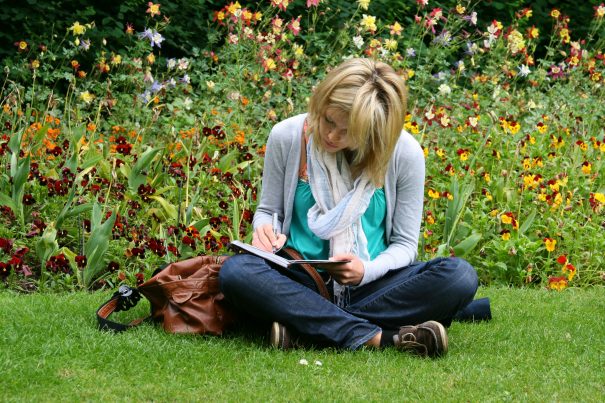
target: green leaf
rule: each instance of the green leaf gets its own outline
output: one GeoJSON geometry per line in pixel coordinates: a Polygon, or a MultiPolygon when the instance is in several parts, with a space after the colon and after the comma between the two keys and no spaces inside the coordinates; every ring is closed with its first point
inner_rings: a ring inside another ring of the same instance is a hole
{"type": "Polygon", "coordinates": [[[161,149],[155,148],[151,148],[147,150],[140,156],[129,174],[128,179],[130,189],[134,192],[136,192],[139,186],[145,183],[147,176],[142,174],[142,170],[147,170],[153,159],[160,150],[161,149]]]}
{"type": "Polygon", "coordinates": [[[177,218],[177,209],[170,203],[167,200],[160,196],[154,195],[150,196],[150,198],[155,200],[158,201],[166,213],[170,218],[175,219],[177,218]]]}
{"type": "Polygon", "coordinates": [[[522,234],[526,232],[534,221],[536,214],[536,210],[533,210],[530,214],[523,222],[519,230],[519,234],[522,234]]]}
{"type": "Polygon", "coordinates": [[[0,206],[8,206],[14,213],[16,209],[16,207],[12,198],[7,195],[3,193],[0,193],[0,206]]]}
{"type": "Polygon", "coordinates": [[[8,146],[11,151],[13,155],[18,155],[21,147],[21,141],[24,131],[20,131],[20,132],[15,133],[14,132],[9,141],[8,146]]]}
{"type": "Polygon", "coordinates": [[[36,253],[43,268],[48,259],[58,248],[58,244],[56,240],[57,232],[55,228],[54,223],[49,223],[45,229],[42,235],[36,244],[36,253]]]}
{"type": "Polygon", "coordinates": [[[482,235],[478,233],[473,233],[453,247],[454,252],[455,256],[459,257],[463,257],[475,248],[482,237],[482,235]]]}
{"type": "MultiPolygon", "coordinates": [[[[113,227],[117,216],[113,211],[111,215],[102,225],[99,221],[91,221],[91,224],[95,224],[95,227],[92,231],[90,237],[86,243],[84,249],[85,255],[87,259],[87,265],[83,272],[83,278],[84,286],[89,287],[92,282],[105,267],[105,254],[108,249],[113,227]]],[[[96,203],[93,207],[93,219],[99,219],[100,206],[96,203]]]]}

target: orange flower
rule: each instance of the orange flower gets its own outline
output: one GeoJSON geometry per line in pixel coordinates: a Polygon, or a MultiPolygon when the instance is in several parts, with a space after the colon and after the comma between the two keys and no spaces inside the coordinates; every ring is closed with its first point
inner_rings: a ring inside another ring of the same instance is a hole
{"type": "Polygon", "coordinates": [[[567,274],[567,280],[570,281],[573,279],[577,271],[574,265],[573,265],[569,263],[563,267],[562,271],[567,274]]]}
{"type": "Polygon", "coordinates": [[[560,291],[566,288],[568,284],[568,280],[563,276],[559,276],[561,277],[550,277],[548,280],[548,288],[552,290],[555,290],[560,291]]]}

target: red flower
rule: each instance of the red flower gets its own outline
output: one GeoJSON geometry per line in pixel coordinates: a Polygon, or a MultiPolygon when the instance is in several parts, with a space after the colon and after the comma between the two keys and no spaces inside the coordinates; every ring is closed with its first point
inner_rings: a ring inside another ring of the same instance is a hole
{"type": "Polygon", "coordinates": [[[76,263],[78,267],[82,269],[85,267],[86,267],[87,261],[87,260],[86,256],[82,255],[77,255],[75,258],[76,263]]]}

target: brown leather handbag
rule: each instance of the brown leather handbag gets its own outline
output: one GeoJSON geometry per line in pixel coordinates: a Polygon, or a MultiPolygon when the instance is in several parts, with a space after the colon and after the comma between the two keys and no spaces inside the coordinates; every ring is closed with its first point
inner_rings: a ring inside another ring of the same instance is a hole
{"type": "Polygon", "coordinates": [[[136,305],[142,294],[149,300],[151,307],[151,314],[149,319],[161,325],[168,333],[189,333],[221,335],[227,327],[235,322],[235,315],[225,303],[223,296],[219,289],[219,281],[218,276],[221,266],[228,256],[200,256],[169,264],[137,288],[121,286],[111,299],[102,305],[97,312],[97,317],[100,329],[120,332],[137,325],[147,318],[138,319],[126,325],[111,321],[107,318],[114,312],[127,310],[136,305]]]}

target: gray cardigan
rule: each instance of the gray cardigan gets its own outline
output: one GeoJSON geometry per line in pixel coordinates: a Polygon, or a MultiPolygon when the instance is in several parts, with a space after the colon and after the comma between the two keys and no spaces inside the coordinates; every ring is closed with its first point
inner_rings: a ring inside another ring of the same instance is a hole
{"type": "MultiPolygon", "coordinates": [[[[425,171],[425,163],[423,151],[416,139],[403,130],[388,166],[384,187],[387,208],[386,217],[386,232],[388,247],[373,260],[364,263],[365,273],[360,285],[366,284],[381,277],[390,270],[406,267],[416,259],[423,206],[425,171]]],[[[259,203],[252,222],[254,227],[272,223],[272,213],[278,213],[281,233],[288,235],[292,216],[293,203],[298,180],[301,148],[301,135],[306,114],[300,114],[280,122],[273,127],[268,139],[264,163],[262,189],[259,203]]]]}

